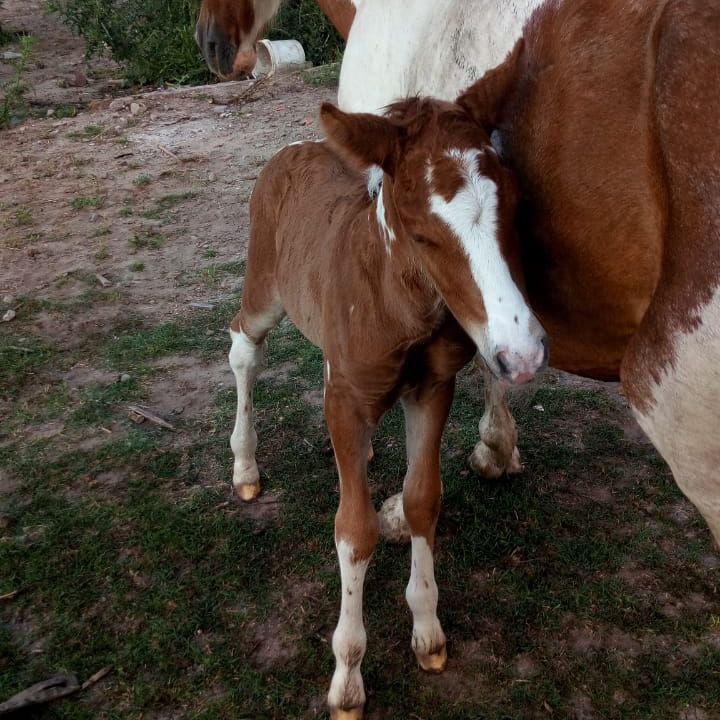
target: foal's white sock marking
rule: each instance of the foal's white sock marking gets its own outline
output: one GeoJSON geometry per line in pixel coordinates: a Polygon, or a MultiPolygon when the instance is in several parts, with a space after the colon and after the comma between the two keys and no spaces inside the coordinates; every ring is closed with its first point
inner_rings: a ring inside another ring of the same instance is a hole
{"type": "Polygon", "coordinates": [[[230,330],[232,343],[228,359],[236,379],[237,391],[237,405],[236,420],[231,439],[231,447],[234,455],[233,486],[258,483],[259,477],[255,456],[257,437],[253,422],[253,387],[261,365],[263,352],[262,345],[256,345],[243,331],[237,332],[230,330]]]}
{"type": "Polygon", "coordinates": [[[363,623],[362,607],[363,597],[363,585],[369,559],[353,562],[353,547],[343,539],[337,543],[337,551],[340,567],[342,591],[340,618],[333,636],[332,644],[336,662],[336,667],[331,683],[328,699],[328,703],[331,708],[341,708],[348,709],[365,705],[365,693],[360,667],[366,648],[366,633],[363,623]]]}
{"type": "Polygon", "coordinates": [[[424,654],[437,653],[445,644],[446,639],[437,616],[438,590],[434,575],[434,563],[432,551],[426,539],[420,536],[413,536],[411,540],[412,546],[411,569],[410,579],[406,591],[406,599],[413,615],[413,624],[412,647],[416,653],[424,654]]]}

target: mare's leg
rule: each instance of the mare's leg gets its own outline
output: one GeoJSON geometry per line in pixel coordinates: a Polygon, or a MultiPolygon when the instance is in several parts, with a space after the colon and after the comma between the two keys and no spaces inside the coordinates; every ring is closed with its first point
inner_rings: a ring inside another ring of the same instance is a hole
{"type": "Polygon", "coordinates": [[[332,384],[328,376],[326,383],[325,413],[333,444],[340,482],[340,501],[335,521],[335,540],[341,575],[341,605],[339,621],[333,636],[332,644],[336,665],[328,696],[328,703],[332,720],[354,720],[362,717],[365,700],[364,686],[360,668],[366,648],[366,637],[362,612],[364,577],[378,538],[378,525],[367,483],[367,462],[373,425],[348,393],[336,388],[334,378],[332,384]]]}
{"type": "Polygon", "coordinates": [[[447,663],[446,639],[437,616],[438,589],[434,577],[433,549],[436,524],[440,508],[442,485],[440,473],[440,442],[452,401],[454,389],[454,380],[422,387],[403,397],[402,402],[405,415],[408,468],[403,487],[403,509],[410,529],[412,546],[411,575],[406,591],[406,598],[413,615],[412,646],[421,669],[431,672],[443,672],[447,663]]]}
{"type": "Polygon", "coordinates": [[[522,469],[517,443],[517,428],[507,403],[506,392],[500,384],[480,360],[480,365],[484,378],[485,409],[479,424],[480,439],[469,458],[470,466],[480,475],[489,479],[494,479],[506,474],[520,473],[522,469]]]}

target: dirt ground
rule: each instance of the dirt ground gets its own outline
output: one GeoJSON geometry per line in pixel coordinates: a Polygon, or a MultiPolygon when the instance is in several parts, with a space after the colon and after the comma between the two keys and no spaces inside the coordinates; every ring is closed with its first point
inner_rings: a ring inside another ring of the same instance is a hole
{"type": "MultiPolygon", "coordinates": [[[[123,297],[108,310],[119,315],[128,307],[161,319],[192,311],[189,302],[214,300],[236,287],[232,280],[222,282],[209,293],[206,284],[193,282],[207,257],[217,264],[243,257],[247,234],[247,200],[260,168],[275,151],[291,141],[318,137],[317,110],[321,101],[334,99],[335,89],[310,87],[297,77],[275,79],[254,91],[245,83],[179,92],[173,90],[122,96],[110,62],[84,63],[82,43],[52,16],[43,15],[40,2],[6,1],[0,15],[2,27],[23,29],[38,37],[25,81],[33,108],[53,109],[59,105],[84,104],[75,118],[34,118],[2,134],[0,162],[0,225],[3,237],[0,267],[0,295],[4,298],[3,313],[17,297],[68,298],[68,278],[74,274],[102,274],[123,297]],[[144,263],[143,272],[130,271],[130,263],[144,263]],[[173,205],[172,218],[161,212],[166,205],[173,205]],[[68,84],[86,81],[80,88],[68,84]]],[[[78,332],[76,325],[69,327],[48,326],[43,331],[63,339],[78,332]]],[[[83,314],[80,323],[103,322],[104,307],[97,318],[83,314]]],[[[10,75],[10,64],[0,62],[0,83],[10,75]]]]}

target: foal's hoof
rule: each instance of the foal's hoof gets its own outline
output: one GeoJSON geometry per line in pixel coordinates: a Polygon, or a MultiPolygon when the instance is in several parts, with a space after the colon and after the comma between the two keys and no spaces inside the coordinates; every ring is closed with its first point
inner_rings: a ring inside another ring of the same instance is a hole
{"type": "Polygon", "coordinates": [[[379,530],[381,536],[387,541],[402,544],[406,544],[410,542],[411,536],[410,528],[404,515],[403,509],[402,494],[400,493],[389,497],[382,505],[378,512],[379,530]]]}
{"type": "Polygon", "coordinates": [[[233,470],[233,486],[235,494],[238,498],[244,502],[251,502],[257,499],[260,492],[259,471],[255,462],[245,464],[241,461],[236,461],[233,470]]]}
{"type": "Polygon", "coordinates": [[[482,439],[475,447],[468,460],[472,469],[481,476],[487,479],[497,479],[506,474],[509,475],[521,473],[522,469],[518,448],[514,447],[509,457],[488,446],[482,439]]]}
{"type": "Polygon", "coordinates": [[[425,654],[421,653],[416,653],[416,657],[419,667],[425,672],[432,674],[441,674],[446,668],[448,658],[447,653],[446,645],[442,645],[444,646],[438,651],[434,653],[429,653],[425,654]]]}
{"type": "Polygon", "coordinates": [[[234,486],[234,490],[237,497],[242,501],[248,503],[255,501],[260,493],[260,483],[254,483],[252,484],[243,484],[234,486]]]}
{"type": "Polygon", "coordinates": [[[363,706],[359,706],[357,707],[348,709],[336,708],[330,710],[330,716],[331,720],[362,720],[363,716],[363,706]]]}

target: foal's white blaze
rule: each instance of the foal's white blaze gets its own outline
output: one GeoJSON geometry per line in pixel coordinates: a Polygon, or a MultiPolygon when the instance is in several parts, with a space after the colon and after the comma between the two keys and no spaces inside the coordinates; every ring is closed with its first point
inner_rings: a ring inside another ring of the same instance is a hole
{"type": "Polygon", "coordinates": [[[240,492],[241,497],[245,497],[239,488],[244,485],[258,485],[259,475],[255,457],[257,437],[253,422],[253,387],[261,366],[263,352],[262,345],[257,345],[242,331],[238,332],[230,330],[232,343],[228,359],[236,379],[237,391],[237,405],[236,420],[231,439],[231,447],[234,455],[233,478],[233,486],[240,492]]]}
{"type": "Polygon", "coordinates": [[[337,551],[340,567],[342,591],[340,616],[338,624],[334,633],[332,643],[336,666],[328,696],[328,703],[331,708],[355,708],[365,704],[365,695],[360,666],[366,650],[366,633],[363,623],[362,608],[364,579],[370,559],[353,562],[354,551],[351,545],[344,540],[337,542],[337,551]]]}
{"type": "Polygon", "coordinates": [[[482,294],[487,316],[487,328],[467,328],[485,360],[491,360],[499,350],[508,349],[522,357],[535,358],[538,353],[538,337],[531,331],[536,321],[512,277],[500,250],[497,233],[498,221],[498,201],[497,186],[492,180],[481,175],[477,169],[478,150],[451,150],[447,155],[456,161],[465,179],[465,184],[448,203],[441,195],[433,193],[430,198],[431,211],[445,222],[457,237],[468,259],[471,275],[482,294]]]}
{"type": "Polygon", "coordinates": [[[406,590],[406,599],[413,615],[412,647],[415,652],[424,655],[436,653],[445,646],[446,639],[437,616],[438,590],[434,575],[434,563],[432,551],[424,537],[412,536],[411,574],[406,590]]]}

